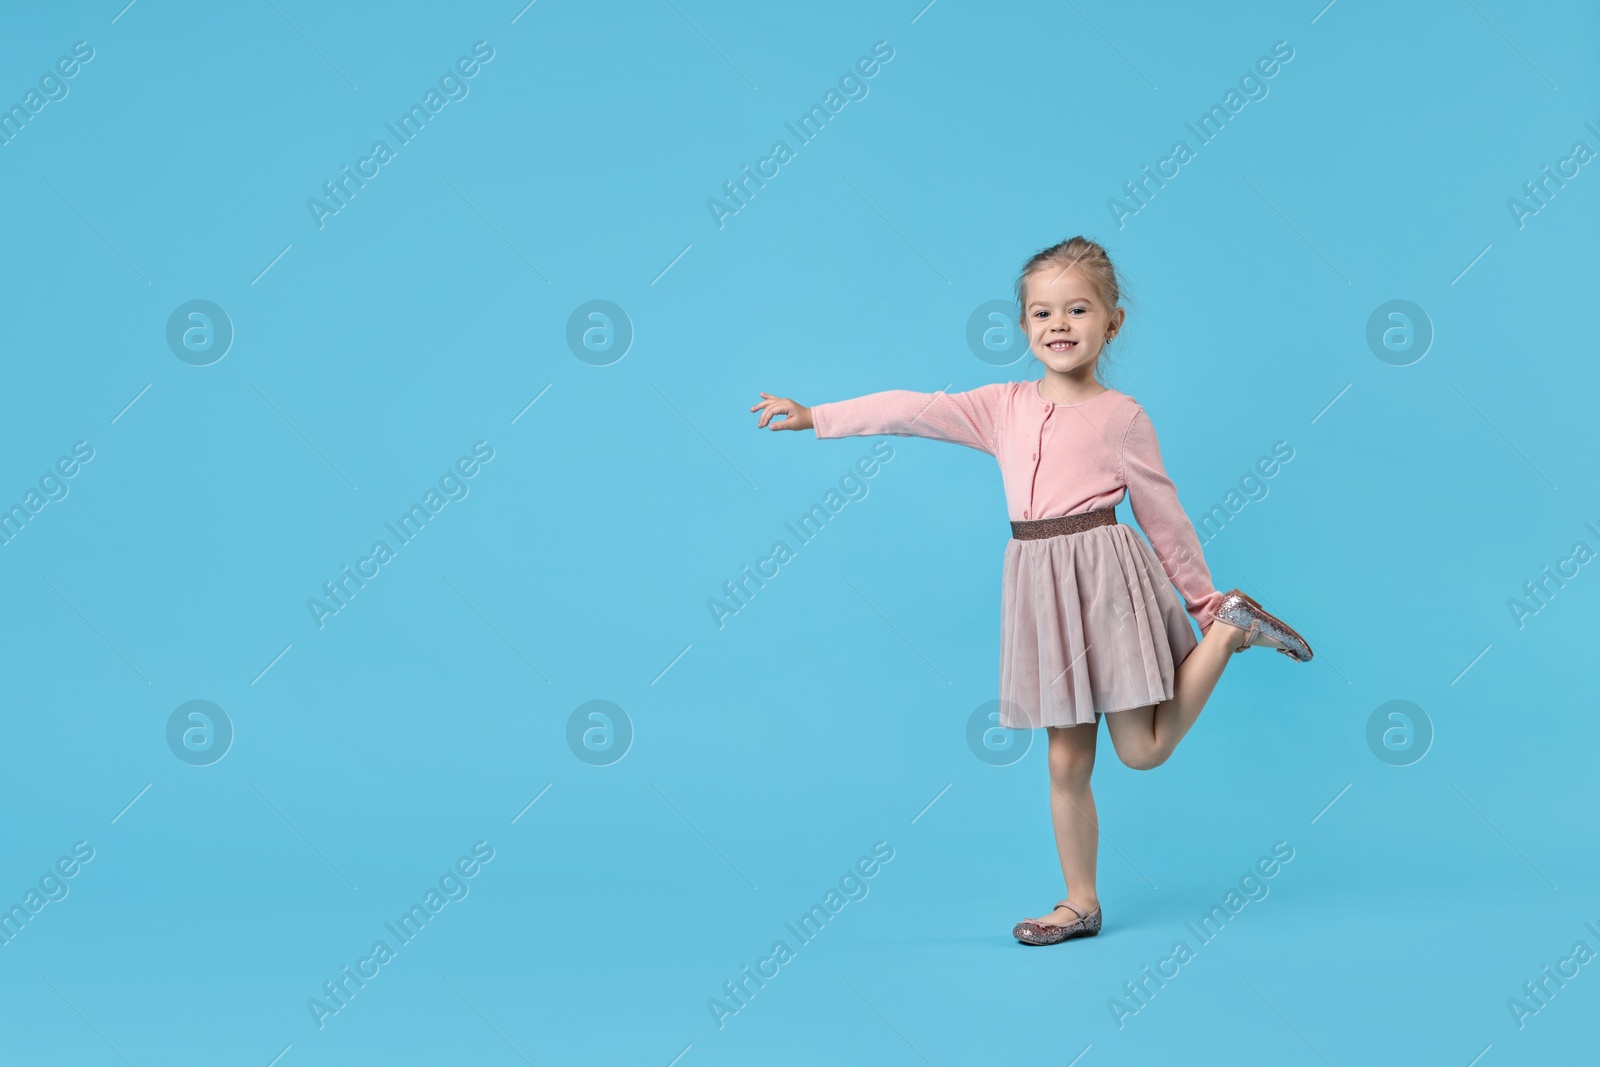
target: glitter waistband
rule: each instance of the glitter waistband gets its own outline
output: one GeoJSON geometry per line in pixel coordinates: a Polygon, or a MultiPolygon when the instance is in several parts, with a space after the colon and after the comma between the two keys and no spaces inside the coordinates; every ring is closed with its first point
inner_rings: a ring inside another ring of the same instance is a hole
{"type": "Polygon", "coordinates": [[[1114,506],[1087,512],[1044,519],[1011,522],[1012,538],[1017,539],[1038,539],[1081,532],[1097,527],[1117,524],[1114,506]]]}

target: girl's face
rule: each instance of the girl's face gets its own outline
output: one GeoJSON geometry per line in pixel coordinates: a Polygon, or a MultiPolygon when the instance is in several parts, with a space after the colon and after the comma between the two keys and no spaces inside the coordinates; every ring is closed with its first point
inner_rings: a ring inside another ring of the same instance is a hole
{"type": "Polygon", "coordinates": [[[1048,266],[1031,274],[1026,280],[1023,319],[1033,356],[1053,371],[1064,373],[1084,367],[1092,368],[1104,345],[1121,327],[1125,314],[1123,308],[1107,308],[1082,272],[1074,268],[1063,270],[1056,266],[1048,266]]]}

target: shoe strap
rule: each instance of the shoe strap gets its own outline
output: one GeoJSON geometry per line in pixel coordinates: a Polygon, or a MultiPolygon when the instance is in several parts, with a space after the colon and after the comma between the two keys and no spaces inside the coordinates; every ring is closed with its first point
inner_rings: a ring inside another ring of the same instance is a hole
{"type": "Polygon", "coordinates": [[[1086,917],[1081,911],[1069,904],[1067,900],[1059,901],[1055,906],[1057,908],[1064,908],[1072,912],[1080,919],[1086,917]]]}
{"type": "Polygon", "coordinates": [[[1237,652],[1242,652],[1248,649],[1261,628],[1259,619],[1253,617],[1239,647],[1234,650],[1237,652]]]}

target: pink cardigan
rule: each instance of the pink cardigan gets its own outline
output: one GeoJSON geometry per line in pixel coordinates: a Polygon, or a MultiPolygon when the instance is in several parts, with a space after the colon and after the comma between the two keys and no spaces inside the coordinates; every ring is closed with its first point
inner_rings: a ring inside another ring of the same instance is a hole
{"type": "Polygon", "coordinates": [[[1131,492],[1133,514],[1202,633],[1206,631],[1224,594],[1214,589],[1196,534],[1163,467],[1154,429],[1145,411],[1131,396],[1110,389],[1074,406],[1049,402],[1040,397],[1035,380],[991,384],[956,393],[891,390],[811,407],[816,437],[833,438],[882,434],[925,437],[964,445],[995,456],[1000,466],[1010,520],[1042,519],[1115,506],[1131,492]]]}

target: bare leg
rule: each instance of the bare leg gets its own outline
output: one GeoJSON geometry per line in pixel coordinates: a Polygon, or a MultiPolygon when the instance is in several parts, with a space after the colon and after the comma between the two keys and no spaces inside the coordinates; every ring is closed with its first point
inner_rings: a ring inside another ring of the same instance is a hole
{"type": "Polygon", "coordinates": [[[1135,769],[1151,769],[1165,762],[1196,720],[1244,635],[1242,628],[1217,620],[1209,627],[1200,643],[1177,668],[1173,698],[1154,706],[1115,712],[1106,716],[1107,727],[1118,756],[1128,766],[1135,769]]]}
{"type": "MultiPolygon", "coordinates": [[[[1048,756],[1053,827],[1069,902],[1086,915],[1099,907],[1096,890],[1098,827],[1095,805],[1090,786],[1098,732],[1098,723],[1048,728],[1049,742],[1048,756]]],[[[1066,909],[1056,909],[1034,921],[1063,925],[1074,921],[1079,917],[1066,909]]]]}

